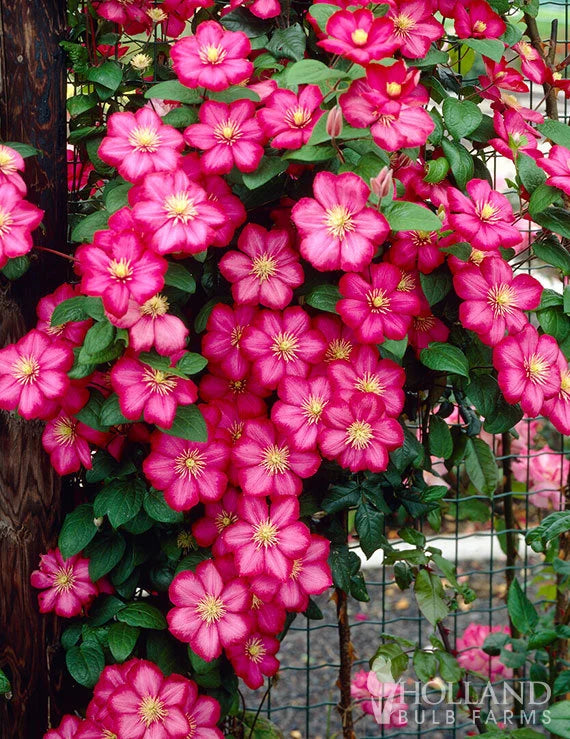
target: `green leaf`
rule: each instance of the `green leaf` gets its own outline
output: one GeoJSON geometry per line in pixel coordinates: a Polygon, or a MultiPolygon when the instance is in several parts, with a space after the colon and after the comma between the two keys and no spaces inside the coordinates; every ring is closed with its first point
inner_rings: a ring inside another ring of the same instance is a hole
{"type": "Polygon", "coordinates": [[[123,662],[131,655],[136,643],[140,632],[139,628],[125,623],[117,622],[109,627],[108,638],[109,648],[114,659],[118,662],[123,662]]]}
{"type": "Polygon", "coordinates": [[[462,43],[484,56],[496,62],[500,61],[505,51],[505,46],[503,42],[497,39],[470,39],[462,39],[462,43]]]}
{"type": "Polygon", "coordinates": [[[185,352],[181,359],[180,359],[175,367],[186,375],[193,375],[202,371],[208,365],[208,360],[200,354],[192,352],[185,352]]]}
{"type": "Polygon", "coordinates": [[[105,210],[99,210],[83,218],[74,228],[71,235],[71,240],[77,242],[92,243],[94,232],[101,230],[106,229],[108,224],[109,212],[105,210]]]}
{"type": "Polygon", "coordinates": [[[335,586],[348,593],[350,586],[350,582],[351,572],[348,546],[345,544],[332,544],[329,556],[329,563],[333,579],[335,586]]]}
{"type": "Polygon", "coordinates": [[[254,16],[250,11],[241,7],[239,7],[234,10],[220,19],[220,23],[227,29],[233,31],[241,31],[246,34],[249,38],[256,38],[263,35],[268,26],[267,22],[254,16]]]}
{"type": "Polygon", "coordinates": [[[103,625],[112,620],[118,611],[125,605],[123,601],[112,595],[103,594],[99,596],[89,610],[89,623],[94,627],[103,625]]]}
{"type": "Polygon", "coordinates": [[[94,512],[97,517],[107,516],[113,528],[117,528],[136,516],[142,506],[146,488],[145,484],[140,478],[125,479],[114,479],[101,490],[94,501],[94,512]]]}
{"type": "Polygon", "coordinates": [[[295,62],[303,59],[306,46],[306,35],[301,25],[297,23],[285,28],[279,28],[274,31],[270,40],[265,48],[277,58],[285,57],[295,62]]]}
{"type": "MultiPolygon", "coordinates": [[[[552,206],[541,212],[533,214],[533,219],[544,228],[554,232],[566,238],[570,238],[570,213],[561,207],[552,206]]],[[[570,274],[569,270],[566,274],[570,274]]],[[[567,257],[570,261],[570,256],[567,257]]]]}
{"type": "Polygon", "coordinates": [[[314,59],[302,59],[287,67],[285,72],[287,85],[302,84],[312,84],[341,78],[345,76],[344,72],[331,68],[322,62],[314,59]]]}
{"type": "Polygon", "coordinates": [[[443,139],[441,144],[444,154],[450,165],[452,173],[459,188],[464,190],[467,183],[473,177],[474,169],[473,159],[467,150],[461,144],[443,139]]]}
{"type": "Polygon", "coordinates": [[[89,574],[92,581],[95,582],[112,570],[122,557],[125,551],[126,545],[124,537],[114,532],[107,536],[99,536],[90,544],[86,553],[85,553],[89,560],[89,574]]]}
{"type": "Polygon", "coordinates": [[[116,393],[112,393],[104,402],[101,407],[99,421],[102,426],[107,427],[124,424],[130,422],[122,413],[119,403],[119,398],[116,393]]]}
{"type": "Polygon", "coordinates": [[[536,127],[546,138],[551,140],[553,143],[564,147],[570,150],[570,126],[567,124],[559,121],[549,120],[542,124],[538,124],[536,127]]]}
{"type": "Polygon", "coordinates": [[[436,184],[442,181],[446,176],[449,170],[449,163],[445,157],[439,157],[439,158],[431,160],[427,162],[427,171],[423,181],[431,184],[436,184]]]}
{"type": "Polygon", "coordinates": [[[82,321],[88,319],[88,315],[85,308],[87,298],[84,296],[78,296],[65,300],[56,306],[51,316],[50,326],[59,326],[71,322],[82,321]]]}
{"type": "Polygon", "coordinates": [[[441,221],[438,216],[426,207],[413,203],[401,201],[393,201],[382,211],[393,231],[438,231],[441,227],[441,221]]]}
{"type": "Polygon", "coordinates": [[[460,667],[456,658],[447,652],[438,650],[436,653],[439,665],[440,675],[445,682],[453,683],[457,682],[461,679],[463,672],[462,668],[460,667]]]}
{"type": "Polygon", "coordinates": [[[38,155],[40,153],[39,150],[28,144],[20,142],[15,142],[11,141],[9,142],[5,142],[5,146],[13,149],[19,153],[24,159],[29,157],[38,155]]]}
{"type": "Polygon", "coordinates": [[[449,56],[448,52],[442,51],[432,48],[428,52],[425,56],[418,59],[409,60],[410,65],[416,68],[424,69],[424,68],[441,64],[447,64],[449,60],[449,56]]]}
{"type": "Polygon", "coordinates": [[[451,97],[443,100],[443,117],[448,131],[454,139],[458,140],[467,136],[479,126],[483,119],[483,115],[480,109],[474,102],[466,100],[461,101],[451,97]]]}
{"type": "Polygon", "coordinates": [[[207,427],[202,413],[196,405],[189,405],[187,406],[178,406],[173,424],[169,429],[158,427],[163,433],[183,439],[200,442],[206,442],[208,439],[207,427]]]}
{"type": "Polygon", "coordinates": [[[427,620],[434,626],[447,615],[449,610],[444,599],[444,590],[440,579],[436,574],[432,573],[425,569],[420,569],[417,575],[414,586],[414,593],[420,610],[427,620]]]}
{"type": "Polygon", "coordinates": [[[164,499],[163,493],[152,488],[146,493],[143,505],[144,509],[149,516],[154,520],[164,523],[174,523],[181,522],[184,517],[182,512],[176,511],[167,504],[164,499]]]}
{"type": "Polygon", "coordinates": [[[58,545],[61,551],[62,556],[65,560],[78,553],[86,547],[96,534],[98,530],[94,523],[94,513],[92,504],[81,504],[73,511],[66,516],[58,539],[58,545]]]}
{"type": "Polygon", "coordinates": [[[432,652],[426,652],[420,649],[416,649],[413,656],[413,664],[417,677],[423,682],[427,682],[434,678],[437,672],[438,666],[438,661],[436,655],[432,652]]]}
{"type": "Polygon", "coordinates": [[[521,181],[526,190],[531,194],[539,187],[544,184],[546,177],[545,173],[536,163],[531,157],[520,152],[516,159],[517,170],[521,181]]]}
{"type": "Polygon", "coordinates": [[[10,682],[7,677],[3,670],[0,669],[0,695],[4,695],[11,692],[11,687],[10,682]]]}
{"type": "Polygon", "coordinates": [[[529,203],[529,212],[532,217],[542,212],[546,209],[553,203],[561,200],[561,194],[558,189],[545,184],[541,184],[532,192],[529,203]]]}
{"type": "Polygon", "coordinates": [[[175,287],[192,295],[196,290],[196,281],[193,275],[182,265],[174,262],[170,262],[165,277],[165,284],[169,286],[175,287]]]}
{"type": "Polygon", "coordinates": [[[528,532],[526,538],[527,543],[530,544],[534,551],[541,552],[548,543],[553,539],[570,530],[570,511],[558,511],[546,516],[540,524],[540,525],[528,532]]]}
{"type": "Polygon", "coordinates": [[[326,25],[331,16],[340,10],[338,6],[325,3],[312,4],[308,11],[311,17],[315,19],[320,29],[324,31],[326,29],[326,25]]]}
{"type": "Polygon", "coordinates": [[[121,65],[115,61],[109,60],[96,67],[90,67],[86,76],[88,80],[96,84],[98,94],[101,99],[106,99],[112,95],[118,88],[122,80],[123,71],[121,65]]]}
{"type": "Polygon", "coordinates": [[[255,91],[247,87],[240,85],[234,85],[224,90],[216,92],[210,91],[208,97],[213,100],[226,103],[234,102],[237,100],[247,99],[256,102],[260,102],[260,97],[255,91]]]}
{"type": "Polygon", "coordinates": [[[570,739],[570,700],[566,700],[554,704],[542,714],[541,719],[542,724],[550,733],[565,739],[570,739]]]}
{"type": "Polygon", "coordinates": [[[317,309],[333,313],[336,313],[336,306],[338,302],[342,297],[338,288],[336,285],[328,284],[323,284],[315,287],[306,295],[305,300],[307,304],[317,309]]]}
{"type": "Polygon", "coordinates": [[[384,524],[384,515],[374,507],[366,502],[361,502],[357,509],[355,517],[355,525],[359,540],[360,545],[368,560],[376,550],[379,549],[383,538],[384,524]]]}
{"type": "Polygon", "coordinates": [[[340,484],[331,487],[328,492],[322,503],[322,509],[328,513],[335,513],[357,505],[361,497],[361,487],[356,481],[349,481],[345,484],[340,484]]]}
{"type": "Polygon", "coordinates": [[[169,80],[153,85],[145,94],[145,98],[150,99],[172,100],[187,104],[195,104],[203,102],[202,95],[196,90],[190,89],[182,84],[177,80],[169,80]]]}
{"type": "Polygon", "coordinates": [[[281,157],[286,160],[292,160],[306,162],[316,162],[325,161],[336,156],[336,150],[331,146],[313,146],[306,144],[297,150],[289,151],[281,157]]]}
{"type": "Polygon", "coordinates": [[[420,359],[423,364],[433,370],[457,374],[465,377],[469,377],[469,365],[464,353],[458,348],[452,345],[439,342],[431,342],[428,347],[421,352],[420,359]]]}
{"type": "Polygon", "coordinates": [[[533,252],[536,256],[544,262],[553,266],[561,270],[565,276],[570,275],[570,254],[567,249],[562,246],[557,240],[553,239],[543,240],[539,239],[534,242],[532,246],[533,252]]]}
{"type": "Polygon", "coordinates": [[[380,682],[390,682],[397,681],[406,669],[409,662],[409,657],[403,650],[401,646],[395,643],[390,643],[380,645],[370,663],[371,670],[375,673],[380,682]]]}
{"type": "Polygon", "coordinates": [[[437,304],[451,291],[452,285],[452,277],[448,268],[444,266],[428,274],[424,274],[420,273],[420,283],[426,298],[430,306],[437,304]]]}
{"type": "Polygon", "coordinates": [[[537,315],[539,323],[544,332],[554,337],[560,345],[570,333],[570,319],[563,311],[562,307],[550,308],[538,311],[537,315]]]}
{"type": "Polygon", "coordinates": [[[184,106],[170,110],[166,115],[162,117],[162,122],[177,128],[182,129],[197,122],[198,118],[197,113],[194,109],[184,106]]]}
{"type": "Polygon", "coordinates": [[[482,647],[483,651],[490,656],[498,656],[505,645],[510,639],[509,634],[502,632],[490,633],[486,638],[482,647]]]}
{"type": "Polygon", "coordinates": [[[83,343],[82,353],[89,355],[93,355],[102,352],[111,346],[115,339],[116,329],[106,317],[104,320],[96,323],[88,330],[83,343]]]}
{"type": "Polygon", "coordinates": [[[468,438],[465,450],[465,468],[470,480],[478,491],[484,494],[491,495],[495,490],[497,486],[499,477],[495,457],[491,449],[486,442],[479,438],[468,438]]]}
{"type": "Polygon", "coordinates": [[[383,343],[378,347],[382,358],[387,358],[401,365],[408,345],[408,337],[406,336],[402,339],[397,341],[395,340],[385,339],[383,343]]]}
{"type": "Polygon", "coordinates": [[[128,205],[128,194],[132,186],[132,183],[122,183],[109,190],[104,199],[105,203],[105,207],[108,213],[114,213],[121,208],[128,205]]]}
{"type": "Polygon", "coordinates": [[[18,279],[24,275],[28,269],[30,264],[28,256],[21,256],[9,259],[2,269],[0,270],[7,279],[12,281],[18,279]]]}
{"type": "Polygon", "coordinates": [[[555,680],[553,686],[553,695],[556,697],[570,692],[570,670],[566,670],[558,675],[555,680]]]}
{"type": "Polygon", "coordinates": [[[105,659],[102,647],[94,642],[91,642],[71,647],[66,654],[66,665],[71,675],[79,684],[92,689],[97,682],[102,671],[105,665],[105,659]]]}
{"type": "Polygon", "coordinates": [[[117,615],[118,621],[132,626],[149,629],[162,630],[167,628],[166,619],[159,609],[149,604],[139,601],[129,604],[119,611],[117,615]]]}
{"type": "Polygon", "coordinates": [[[248,189],[255,189],[264,185],[278,175],[284,172],[288,168],[288,163],[279,157],[264,156],[255,171],[251,173],[245,173],[242,175],[244,183],[248,189]]]}
{"type": "Polygon", "coordinates": [[[528,634],[538,622],[538,615],[535,608],[521,588],[519,582],[515,579],[511,584],[507,596],[507,607],[510,618],[515,628],[522,634],[528,634]]]}
{"type": "Polygon", "coordinates": [[[452,454],[453,448],[453,442],[449,428],[445,420],[438,416],[432,415],[429,422],[429,446],[431,455],[435,457],[446,459],[452,454]]]}

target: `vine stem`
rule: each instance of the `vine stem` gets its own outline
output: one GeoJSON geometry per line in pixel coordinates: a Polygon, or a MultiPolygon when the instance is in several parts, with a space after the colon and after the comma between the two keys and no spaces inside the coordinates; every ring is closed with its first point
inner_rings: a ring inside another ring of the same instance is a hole
{"type": "Polygon", "coordinates": [[[35,245],[35,249],[56,255],[65,259],[72,262],[76,262],[75,257],[65,254],[62,252],[46,247],[35,245]]]}
{"type": "Polygon", "coordinates": [[[352,712],[351,683],[351,672],[353,657],[347,604],[348,600],[347,595],[343,590],[337,587],[335,593],[339,640],[340,663],[338,685],[340,692],[340,700],[338,704],[338,710],[341,716],[343,736],[344,739],[356,739],[352,712]]]}

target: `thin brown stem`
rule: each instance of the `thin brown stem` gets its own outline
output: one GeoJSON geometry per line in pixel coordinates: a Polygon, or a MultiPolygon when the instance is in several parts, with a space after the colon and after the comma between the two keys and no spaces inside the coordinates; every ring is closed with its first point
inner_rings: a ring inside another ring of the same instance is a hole
{"type": "Polygon", "coordinates": [[[343,735],[343,739],[356,739],[353,720],[351,690],[351,672],[353,656],[347,605],[347,595],[341,588],[335,588],[336,605],[338,626],[340,662],[338,685],[340,693],[340,699],[337,707],[341,717],[343,735]]]}

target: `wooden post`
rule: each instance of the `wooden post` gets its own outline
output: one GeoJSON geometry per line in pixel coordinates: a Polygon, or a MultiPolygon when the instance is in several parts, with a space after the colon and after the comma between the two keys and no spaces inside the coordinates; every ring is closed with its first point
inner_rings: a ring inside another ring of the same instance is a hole
{"type": "MultiPolygon", "coordinates": [[[[61,520],[61,486],[41,445],[42,423],[25,422],[14,415],[0,412],[0,665],[11,680],[13,692],[9,700],[0,699],[0,738],[5,739],[40,739],[50,722],[59,722],[57,694],[61,671],[53,666],[58,633],[56,618],[39,615],[36,592],[29,585],[30,572],[37,567],[40,554],[55,545],[61,520]]],[[[65,33],[65,0],[0,0],[0,135],[2,140],[29,143],[40,151],[40,156],[26,160],[26,179],[30,200],[45,210],[43,229],[36,232],[34,242],[66,251],[65,58],[59,44],[65,33]]],[[[18,340],[35,322],[35,306],[39,298],[66,279],[65,266],[44,252],[36,252],[29,272],[10,287],[9,294],[0,293],[0,346],[18,340]]]]}

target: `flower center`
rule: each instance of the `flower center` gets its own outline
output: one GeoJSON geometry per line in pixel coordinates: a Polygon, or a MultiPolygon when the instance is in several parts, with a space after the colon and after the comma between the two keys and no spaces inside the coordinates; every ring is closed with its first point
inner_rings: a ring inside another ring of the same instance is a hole
{"type": "Polygon", "coordinates": [[[287,332],[280,333],[273,337],[272,352],[280,359],[286,362],[293,360],[297,358],[297,351],[299,342],[296,336],[291,333],[286,331],[287,332]]]}
{"type": "Polygon", "coordinates": [[[291,573],[290,578],[294,580],[297,580],[300,573],[303,568],[303,559],[294,559],[291,573]]]}
{"type": "Polygon", "coordinates": [[[224,60],[227,54],[227,52],[220,46],[206,45],[199,48],[199,57],[202,63],[214,65],[221,64],[224,60]]]}
{"type": "Polygon", "coordinates": [[[386,90],[388,94],[392,97],[396,97],[400,95],[402,90],[402,85],[396,82],[389,82],[386,86],[386,90]]]}
{"type": "Polygon", "coordinates": [[[231,119],[227,119],[214,127],[213,133],[218,142],[224,144],[231,146],[243,135],[241,130],[239,124],[231,119]]]}
{"type": "Polygon", "coordinates": [[[372,393],[379,395],[383,394],[385,390],[385,386],[380,381],[377,375],[370,372],[365,372],[362,376],[357,379],[354,386],[358,391],[372,393]]]}
{"type": "Polygon", "coordinates": [[[281,474],[285,472],[289,469],[289,464],[288,460],[289,456],[289,448],[285,445],[279,447],[274,444],[265,448],[260,466],[261,466],[271,475],[281,474]]]}
{"type": "Polygon", "coordinates": [[[245,648],[245,652],[248,658],[253,662],[257,664],[261,662],[266,653],[266,649],[260,639],[255,637],[251,637],[246,643],[245,648]]]}
{"type": "Polygon", "coordinates": [[[570,368],[562,373],[561,378],[561,382],[559,394],[559,398],[563,400],[570,400],[570,368]]]}
{"type": "Polygon", "coordinates": [[[486,30],[487,26],[487,25],[484,21],[480,20],[477,20],[473,26],[473,30],[477,33],[482,33],[486,30]]]}
{"type": "Polygon", "coordinates": [[[236,325],[231,331],[230,338],[231,347],[232,346],[239,349],[240,343],[243,333],[245,327],[240,325],[236,325]]]}
{"type": "Polygon", "coordinates": [[[163,315],[166,314],[169,308],[169,304],[167,300],[163,295],[157,294],[148,300],[141,306],[139,311],[141,316],[150,316],[154,319],[163,315]]]}
{"type": "Polygon", "coordinates": [[[231,437],[232,442],[236,443],[242,436],[245,423],[236,420],[228,427],[228,431],[231,437]]]}
{"type": "Polygon", "coordinates": [[[519,53],[524,59],[529,61],[535,59],[535,52],[529,43],[522,41],[519,44],[519,53]]]}
{"type": "Polygon", "coordinates": [[[226,614],[226,608],[222,599],[210,594],[206,594],[198,603],[195,609],[200,619],[210,625],[219,621],[226,614]]]}
{"type": "Polygon", "coordinates": [[[514,289],[509,285],[503,283],[494,286],[487,292],[487,301],[493,310],[494,316],[504,316],[504,315],[512,312],[512,307],[516,305],[516,294],[514,289]]]}
{"type": "Polygon", "coordinates": [[[0,238],[6,235],[10,232],[13,221],[12,214],[0,208],[0,238]]]}
{"type": "Polygon", "coordinates": [[[312,113],[305,108],[298,106],[297,107],[288,109],[284,118],[285,122],[292,128],[303,128],[311,122],[312,117],[312,113]]]}
{"type": "Polygon", "coordinates": [[[329,362],[337,360],[349,360],[352,350],[352,343],[345,339],[334,339],[329,344],[324,357],[324,362],[329,362]]]}
{"type": "Polygon", "coordinates": [[[12,373],[16,380],[21,384],[26,385],[34,383],[38,379],[40,372],[40,367],[39,363],[35,357],[28,355],[30,356],[20,358],[15,364],[12,373]]]}
{"type": "Polygon", "coordinates": [[[351,35],[351,39],[355,45],[360,46],[365,45],[368,40],[368,32],[362,28],[358,28],[353,31],[351,35]]]}
{"type": "Polygon", "coordinates": [[[252,267],[249,274],[255,275],[258,278],[260,282],[264,282],[277,273],[277,261],[266,253],[255,258],[252,263],[252,267]]]}
{"type": "Polygon", "coordinates": [[[412,233],[411,239],[414,245],[418,247],[427,246],[431,245],[434,237],[437,237],[435,232],[420,231],[416,231],[412,233]]]}
{"type": "Polygon", "coordinates": [[[372,428],[370,424],[364,421],[356,420],[346,429],[346,435],[345,444],[350,446],[355,449],[361,450],[367,448],[370,444],[374,436],[372,428]]]}
{"type": "Polygon", "coordinates": [[[139,707],[139,715],[140,719],[148,729],[153,723],[160,722],[162,723],[167,716],[168,712],[163,703],[157,696],[152,696],[148,695],[142,700],[139,707]]]}
{"type": "Polygon", "coordinates": [[[396,120],[396,116],[390,114],[382,113],[384,114],[377,113],[377,124],[383,126],[387,128],[391,128],[396,120]]]}
{"type": "Polygon", "coordinates": [[[169,395],[172,391],[176,389],[178,380],[176,376],[161,370],[149,367],[144,370],[143,375],[143,381],[146,385],[147,389],[152,393],[156,393],[163,396],[169,395]]]}
{"type": "Polygon", "coordinates": [[[128,136],[128,142],[133,146],[136,151],[147,153],[153,153],[157,151],[161,142],[161,138],[157,129],[149,127],[135,127],[128,136]]]}
{"type": "Polygon", "coordinates": [[[472,248],[471,255],[470,253],[469,261],[478,266],[482,263],[485,258],[485,254],[483,251],[472,248]]]}
{"type": "Polygon", "coordinates": [[[386,294],[384,290],[378,288],[374,288],[366,294],[366,299],[369,307],[372,313],[381,314],[388,313],[390,306],[390,298],[386,294]]]}
{"type": "Polygon", "coordinates": [[[413,327],[416,332],[421,333],[426,333],[432,329],[435,325],[435,318],[432,314],[427,316],[415,316],[413,319],[413,327]]]}
{"type": "Polygon", "coordinates": [[[67,417],[64,417],[57,420],[54,429],[54,435],[59,445],[66,446],[70,446],[74,444],[77,436],[76,432],[77,422],[67,417]]]}
{"type": "Polygon", "coordinates": [[[310,395],[302,401],[301,407],[309,425],[318,423],[324,409],[327,404],[327,401],[320,397],[314,395],[310,395]]]}
{"type": "Polygon", "coordinates": [[[191,450],[186,450],[175,459],[175,472],[179,477],[196,478],[201,475],[206,466],[206,462],[202,453],[195,449],[191,450]]]}
{"type": "Polygon", "coordinates": [[[230,381],[228,384],[229,389],[236,395],[245,393],[247,382],[246,378],[242,380],[230,381]]]}
{"type": "Polygon", "coordinates": [[[347,232],[353,232],[355,229],[350,211],[344,205],[336,205],[326,211],[325,223],[329,234],[341,240],[345,238],[347,232]]]}
{"type": "Polygon", "coordinates": [[[68,592],[73,588],[75,581],[74,571],[72,566],[65,566],[56,571],[53,581],[55,588],[58,593],[68,592]]]}
{"type": "Polygon", "coordinates": [[[4,146],[0,146],[0,171],[6,174],[10,174],[15,173],[16,169],[14,157],[10,150],[4,146]]]}
{"type": "Polygon", "coordinates": [[[527,379],[531,381],[532,383],[541,385],[545,383],[549,374],[550,366],[543,356],[535,353],[524,359],[523,365],[527,379]]]}
{"type": "Polygon", "coordinates": [[[484,222],[495,222],[501,219],[497,216],[499,209],[488,201],[484,203],[477,202],[476,207],[476,211],[480,219],[484,222]]]}
{"type": "Polygon", "coordinates": [[[164,208],[169,219],[185,224],[194,219],[199,214],[194,204],[194,199],[190,197],[188,191],[181,191],[167,197],[164,202],[164,208]]]}
{"type": "Polygon", "coordinates": [[[186,737],[186,739],[193,739],[196,734],[196,729],[198,728],[197,721],[193,715],[189,714],[185,714],[189,725],[189,732],[186,737]]]}
{"type": "Polygon", "coordinates": [[[259,523],[255,526],[253,535],[252,536],[252,541],[255,542],[257,548],[266,548],[275,546],[279,543],[278,530],[276,526],[268,518],[264,521],[259,523]]]}
{"type": "Polygon", "coordinates": [[[416,21],[408,15],[404,14],[400,14],[395,17],[392,20],[395,30],[395,35],[401,37],[406,37],[410,35],[410,31],[416,26],[416,21]]]}
{"type": "Polygon", "coordinates": [[[107,269],[112,278],[118,281],[123,282],[129,281],[132,277],[133,273],[133,268],[131,264],[131,261],[125,258],[117,260],[114,259],[109,262],[107,269]]]}
{"type": "Polygon", "coordinates": [[[215,516],[215,525],[219,533],[238,520],[237,516],[234,513],[223,510],[215,516]]]}

